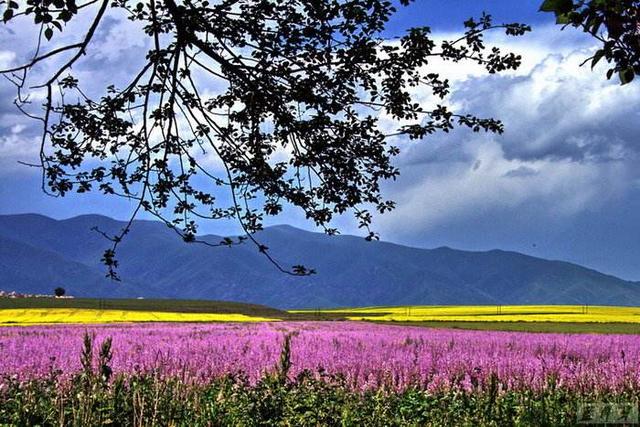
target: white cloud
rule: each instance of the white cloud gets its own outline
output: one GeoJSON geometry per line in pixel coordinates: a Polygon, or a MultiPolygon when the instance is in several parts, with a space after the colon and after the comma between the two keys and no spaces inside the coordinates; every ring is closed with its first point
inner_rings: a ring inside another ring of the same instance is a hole
{"type": "Polygon", "coordinates": [[[15,56],[16,56],[14,52],[6,50],[0,50],[0,67],[4,68],[9,66],[15,60],[15,56]]]}
{"type": "Polygon", "coordinates": [[[18,163],[20,161],[30,163],[37,163],[39,160],[38,156],[39,148],[39,139],[36,137],[23,137],[15,133],[5,135],[0,135],[0,165],[4,174],[19,172],[26,172],[29,168],[18,163]]]}
{"type": "Polygon", "coordinates": [[[422,165],[408,165],[403,170],[407,178],[401,178],[395,188],[389,188],[389,195],[399,203],[396,211],[378,219],[384,231],[398,235],[437,228],[448,222],[460,222],[492,212],[509,211],[515,213],[533,206],[540,218],[568,218],[586,208],[605,204],[610,198],[619,197],[625,190],[629,174],[625,164],[619,162],[601,163],[575,162],[568,160],[547,160],[525,161],[505,158],[500,144],[493,139],[459,146],[469,157],[469,161],[450,163],[434,168],[432,164],[422,165]]]}
{"type": "MultiPolygon", "coordinates": [[[[503,47],[521,53],[524,59],[522,69],[504,75],[490,76],[475,71],[458,75],[454,84],[453,105],[462,111],[503,120],[507,129],[503,136],[486,136],[461,130],[420,141],[400,144],[403,151],[398,160],[402,175],[398,182],[385,187],[387,196],[399,202],[397,210],[378,219],[383,234],[403,236],[480,219],[490,221],[491,216],[503,218],[516,217],[526,211],[528,217],[539,220],[567,221],[583,212],[601,208],[611,200],[621,200],[633,189],[640,176],[635,166],[640,150],[637,137],[640,133],[640,85],[620,86],[615,81],[607,81],[602,66],[593,71],[579,65],[593,50],[584,42],[577,43],[570,33],[565,41],[556,28],[548,28],[533,37],[517,40],[494,40],[503,47]]],[[[495,223],[493,227],[498,230],[503,224],[495,223]]]]}

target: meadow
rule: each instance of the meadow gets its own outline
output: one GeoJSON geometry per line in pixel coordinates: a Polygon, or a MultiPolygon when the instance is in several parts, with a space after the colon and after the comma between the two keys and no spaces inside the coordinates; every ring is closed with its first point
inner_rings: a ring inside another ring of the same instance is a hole
{"type": "Polygon", "coordinates": [[[629,307],[596,307],[564,306],[388,307],[282,311],[263,306],[218,302],[139,300],[27,300],[0,301],[0,406],[0,425],[382,425],[572,425],[594,414],[583,407],[613,407],[609,414],[595,413],[597,421],[612,420],[621,407],[629,410],[621,416],[636,418],[640,393],[640,349],[638,309],[629,307]]]}
{"type": "Polygon", "coordinates": [[[640,340],[631,335],[541,334],[433,329],[354,322],[270,322],[261,323],[80,325],[6,327],[0,329],[0,425],[363,425],[575,425],[581,402],[633,402],[640,394],[640,340]]]}

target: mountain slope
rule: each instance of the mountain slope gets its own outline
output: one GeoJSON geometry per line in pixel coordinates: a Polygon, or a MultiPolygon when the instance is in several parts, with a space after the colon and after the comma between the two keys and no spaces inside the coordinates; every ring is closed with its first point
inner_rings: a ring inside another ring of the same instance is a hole
{"type": "MultiPolygon", "coordinates": [[[[316,269],[319,274],[309,277],[293,277],[280,273],[250,244],[226,248],[211,248],[204,245],[183,243],[173,232],[161,223],[152,221],[138,221],[117,251],[123,283],[114,283],[104,278],[104,267],[99,263],[102,253],[110,244],[91,228],[96,227],[109,234],[115,234],[125,224],[105,217],[90,215],[58,221],[39,215],[0,215],[0,289],[47,293],[57,285],[65,286],[71,294],[86,296],[129,296],[229,300],[257,303],[281,308],[419,304],[581,304],[640,305],[640,285],[566,262],[551,261],[506,251],[470,252],[447,248],[421,249],[381,242],[368,242],[353,236],[330,237],[285,226],[268,227],[257,237],[270,248],[270,253],[284,265],[302,264],[316,269]]],[[[211,242],[219,242],[220,236],[203,236],[211,242]]]]}
{"type": "Polygon", "coordinates": [[[0,289],[16,291],[22,293],[51,294],[53,289],[58,286],[63,285],[70,295],[101,297],[109,296],[118,297],[131,297],[140,293],[140,288],[127,282],[115,284],[105,280],[104,273],[100,270],[66,258],[58,253],[37,247],[5,237],[0,235],[0,289]]]}

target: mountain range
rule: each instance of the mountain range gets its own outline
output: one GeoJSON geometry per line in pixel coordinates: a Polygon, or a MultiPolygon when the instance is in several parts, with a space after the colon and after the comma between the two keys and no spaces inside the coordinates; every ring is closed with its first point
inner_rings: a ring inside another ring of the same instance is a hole
{"type": "MultiPolygon", "coordinates": [[[[64,220],[57,220],[34,214],[0,215],[0,289],[25,293],[51,293],[56,286],[63,286],[70,295],[92,297],[133,297],[225,300],[263,304],[279,308],[318,308],[383,305],[507,304],[567,304],[640,305],[640,283],[627,281],[567,262],[547,260],[518,253],[499,250],[472,252],[447,248],[423,249],[382,242],[369,242],[355,236],[329,236],[285,226],[266,227],[256,237],[270,248],[269,253],[286,267],[301,264],[316,270],[317,274],[306,277],[294,277],[281,273],[250,243],[230,247],[212,248],[206,245],[185,243],[162,222],[137,220],[118,249],[120,283],[106,279],[101,256],[111,243],[91,228],[96,227],[108,234],[116,234],[126,223],[97,215],[86,215],[64,220]]],[[[207,235],[199,238],[216,244],[221,236],[207,235]]]]}

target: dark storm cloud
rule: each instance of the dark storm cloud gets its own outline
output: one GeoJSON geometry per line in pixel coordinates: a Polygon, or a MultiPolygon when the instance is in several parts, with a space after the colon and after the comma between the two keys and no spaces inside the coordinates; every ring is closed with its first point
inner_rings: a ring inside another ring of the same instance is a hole
{"type": "Polygon", "coordinates": [[[590,54],[585,51],[579,51],[567,56],[551,55],[538,65],[526,76],[489,78],[477,78],[465,82],[455,94],[455,99],[475,114],[500,118],[504,122],[506,130],[504,137],[497,139],[503,148],[506,158],[530,161],[545,159],[600,162],[636,159],[640,153],[640,91],[637,85],[622,87],[602,77],[602,70],[593,71],[578,66],[581,60],[590,54]]]}

